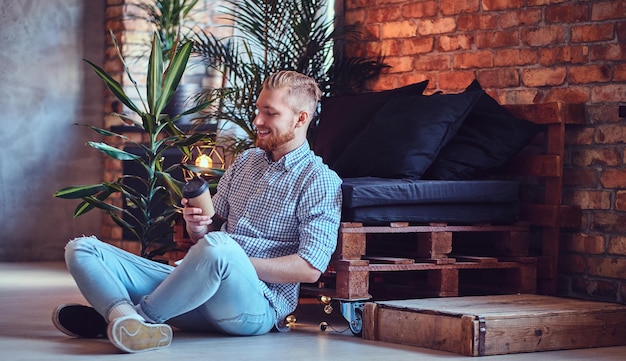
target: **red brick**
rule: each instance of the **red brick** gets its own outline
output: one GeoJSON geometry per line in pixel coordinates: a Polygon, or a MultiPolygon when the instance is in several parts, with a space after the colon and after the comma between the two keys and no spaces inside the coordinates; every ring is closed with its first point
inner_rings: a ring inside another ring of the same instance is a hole
{"type": "Polygon", "coordinates": [[[593,299],[617,302],[617,294],[619,291],[619,283],[615,281],[589,278],[587,275],[583,277],[577,277],[572,284],[572,291],[577,298],[586,298],[593,297],[593,299]]]}
{"type": "Polygon", "coordinates": [[[471,82],[475,77],[474,72],[470,71],[455,71],[451,72],[439,72],[437,75],[439,87],[441,89],[445,89],[446,92],[454,92],[460,90],[464,90],[471,82]]]}
{"type": "Polygon", "coordinates": [[[601,144],[620,144],[626,142],[626,125],[620,124],[610,124],[606,125],[601,125],[597,127],[595,139],[596,143],[601,144]]]}
{"type": "Polygon", "coordinates": [[[397,7],[387,7],[383,8],[373,8],[366,11],[365,23],[368,24],[389,22],[398,20],[401,16],[401,8],[397,7]]]}
{"type": "Polygon", "coordinates": [[[599,175],[598,169],[594,168],[570,168],[563,171],[565,175],[563,179],[563,183],[564,187],[597,187],[599,175]]]}
{"type": "Polygon", "coordinates": [[[592,124],[597,124],[613,122],[619,122],[620,120],[618,116],[618,104],[614,103],[609,104],[589,104],[586,106],[587,114],[588,121],[592,124]]]}
{"type": "Polygon", "coordinates": [[[621,163],[620,156],[615,148],[586,148],[577,150],[572,152],[572,161],[574,165],[583,167],[593,165],[612,166],[616,166],[621,163]]]}
{"type": "Polygon", "coordinates": [[[616,255],[622,255],[626,256],[626,237],[624,236],[613,236],[609,238],[608,246],[607,249],[609,254],[616,255]]]}
{"type": "Polygon", "coordinates": [[[477,80],[478,80],[483,88],[505,88],[516,87],[520,85],[519,75],[516,69],[508,67],[506,68],[493,69],[485,70],[479,70],[476,75],[477,80]]]}
{"type": "Polygon", "coordinates": [[[513,89],[511,90],[504,90],[499,93],[498,102],[501,104],[533,104],[537,98],[540,94],[537,89],[513,89]]]}
{"type": "Polygon", "coordinates": [[[457,20],[457,30],[460,31],[490,30],[497,29],[498,27],[498,17],[493,15],[486,15],[476,15],[460,16],[457,20]]]}
{"type": "Polygon", "coordinates": [[[626,61],[626,44],[603,44],[601,45],[595,45],[590,47],[590,61],[626,61]]]}
{"type": "Polygon", "coordinates": [[[622,211],[626,211],[626,191],[624,190],[620,190],[616,192],[615,209],[615,210],[622,211]]]}
{"type": "Polygon", "coordinates": [[[555,45],[564,43],[565,33],[565,28],[560,26],[550,25],[552,26],[535,27],[529,28],[522,31],[522,42],[528,45],[533,46],[555,45]]]}
{"type": "Polygon", "coordinates": [[[578,26],[573,26],[571,30],[571,41],[574,43],[584,43],[611,40],[614,38],[614,25],[611,23],[602,23],[598,24],[578,26]]]}
{"type": "Polygon", "coordinates": [[[593,276],[605,277],[612,278],[622,279],[626,278],[626,258],[606,257],[590,257],[588,260],[588,264],[589,274],[593,276]]]}
{"type": "Polygon", "coordinates": [[[609,64],[600,64],[596,65],[577,66],[570,67],[568,71],[568,83],[571,84],[590,83],[599,82],[607,82],[611,80],[611,69],[609,64]]]}
{"type": "Polygon", "coordinates": [[[401,55],[401,46],[400,41],[399,41],[395,39],[384,39],[386,40],[382,40],[378,43],[380,44],[381,53],[385,55],[386,56],[397,56],[401,55]]]}
{"type": "Polygon", "coordinates": [[[489,49],[510,47],[514,47],[519,45],[519,35],[518,31],[514,30],[515,31],[504,31],[484,32],[480,33],[475,36],[475,44],[478,49],[489,49]]]}
{"type": "Polygon", "coordinates": [[[579,191],[569,191],[564,193],[564,204],[578,206],[582,209],[601,209],[606,210],[610,209],[611,203],[610,192],[606,191],[593,191],[581,190],[579,191]]]}
{"type": "Polygon", "coordinates": [[[499,15],[499,20],[500,26],[504,29],[515,27],[526,26],[531,26],[536,25],[542,21],[542,13],[541,9],[532,9],[526,8],[521,10],[510,10],[503,13],[499,15]]]}
{"type": "Polygon", "coordinates": [[[472,44],[472,37],[469,35],[464,34],[460,35],[451,35],[453,36],[444,35],[440,36],[438,42],[438,49],[445,52],[449,51],[466,50],[470,49],[472,44]]]}
{"type": "Polygon", "coordinates": [[[594,231],[612,233],[626,233],[626,213],[623,212],[597,211],[592,213],[592,217],[590,220],[590,229],[594,231]]]}
{"type": "Polygon", "coordinates": [[[417,35],[417,24],[412,21],[402,21],[398,22],[392,22],[386,23],[381,25],[381,39],[392,38],[408,38],[413,37],[417,35]]]}
{"type": "Polygon", "coordinates": [[[407,39],[403,39],[399,41],[400,49],[400,54],[405,55],[412,55],[431,52],[434,46],[434,38],[430,37],[418,37],[420,38],[407,39]]]}
{"type": "Polygon", "coordinates": [[[524,6],[524,0],[482,0],[482,7],[484,11],[500,10],[516,8],[520,8],[524,6]]]}
{"type": "Polygon", "coordinates": [[[442,14],[447,15],[451,15],[463,13],[477,12],[479,10],[480,0],[441,0],[440,9],[442,14]]]}
{"type": "Polygon", "coordinates": [[[579,233],[571,236],[565,237],[564,236],[565,240],[562,244],[562,250],[566,252],[582,253],[595,254],[603,254],[606,250],[604,237],[600,235],[587,234],[583,233],[579,233]]]}
{"type": "Polygon", "coordinates": [[[498,67],[501,66],[506,67],[511,66],[528,65],[537,63],[539,58],[539,50],[526,48],[524,49],[499,49],[495,51],[494,60],[494,66],[498,67]]]}
{"type": "Polygon", "coordinates": [[[589,20],[590,16],[589,6],[586,4],[565,4],[560,6],[546,7],[545,10],[545,21],[548,23],[564,23],[569,24],[574,23],[585,22],[589,20]]]}
{"type": "Polygon", "coordinates": [[[565,137],[565,142],[566,146],[573,145],[589,145],[593,143],[594,139],[595,128],[591,127],[577,126],[571,126],[566,128],[565,137]]]}
{"type": "Polygon", "coordinates": [[[622,82],[626,81],[626,64],[616,64],[615,66],[614,64],[613,75],[613,81],[617,81],[615,82],[622,81],[622,82]]]}
{"type": "Polygon", "coordinates": [[[454,69],[482,68],[488,68],[493,66],[492,51],[480,51],[482,52],[470,53],[466,53],[458,54],[453,57],[453,65],[454,69]]]}
{"type": "Polygon", "coordinates": [[[601,176],[600,181],[604,188],[626,188],[626,169],[620,169],[610,168],[612,169],[607,169],[603,171],[601,176]]]}
{"type": "Polygon", "coordinates": [[[420,71],[451,70],[451,55],[433,54],[425,54],[418,57],[414,60],[414,66],[415,70],[420,71]]]}
{"type": "Polygon", "coordinates": [[[406,72],[413,70],[413,57],[405,56],[397,56],[395,57],[386,57],[385,60],[386,63],[392,67],[387,71],[390,73],[406,72]]]}
{"type": "Polygon", "coordinates": [[[603,2],[596,2],[592,4],[592,14],[591,19],[594,21],[599,21],[613,19],[622,19],[626,17],[626,6],[623,1],[607,1],[603,2]]]}
{"type": "Polygon", "coordinates": [[[618,22],[616,25],[616,31],[618,39],[618,42],[622,43],[626,42],[626,21],[621,21],[623,22],[618,22]]]}
{"type": "Polygon", "coordinates": [[[438,12],[438,0],[431,0],[429,1],[425,1],[415,2],[408,4],[402,6],[402,13],[406,19],[419,19],[423,18],[436,16],[438,12]]]}
{"type": "Polygon", "coordinates": [[[405,86],[411,84],[413,84],[427,80],[429,81],[429,87],[435,84],[435,77],[427,74],[413,72],[411,73],[400,74],[398,78],[398,87],[405,86]]]}
{"type": "Polygon", "coordinates": [[[456,22],[454,18],[450,17],[444,17],[446,18],[428,19],[419,21],[417,30],[418,34],[423,36],[428,35],[449,33],[454,31],[456,28],[456,22]]]}
{"type": "Polygon", "coordinates": [[[593,86],[591,96],[592,102],[596,103],[603,102],[620,102],[626,100],[626,84],[622,84],[614,83],[615,84],[593,86]]]}
{"type": "Polygon", "coordinates": [[[589,60],[589,54],[588,47],[584,46],[562,46],[562,47],[540,48],[540,61],[541,65],[548,66],[563,64],[578,64],[587,63],[589,60]]]}
{"type": "Polygon", "coordinates": [[[555,102],[559,101],[569,103],[587,103],[590,98],[590,86],[566,86],[561,88],[551,87],[546,90],[543,101],[546,102],[555,102]]]}
{"type": "Polygon", "coordinates": [[[361,35],[359,39],[359,40],[366,41],[377,41],[380,37],[380,25],[366,25],[361,27],[361,35]]]}
{"type": "Polygon", "coordinates": [[[549,68],[527,69],[522,70],[522,80],[523,84],[529,87],[552,86],[560,85],[564,83],[566,75],[566,68],[562,67],[558,67],[554,68],[549,68]]]}

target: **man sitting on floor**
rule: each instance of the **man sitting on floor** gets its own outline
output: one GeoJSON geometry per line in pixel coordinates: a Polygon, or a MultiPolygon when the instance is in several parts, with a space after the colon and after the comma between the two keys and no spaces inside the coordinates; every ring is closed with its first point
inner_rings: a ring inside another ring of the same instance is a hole
{"type": "Polygon", "coordinates": [[[102,242],[94,237],[81,237],[68,242],[65,256],[69,271],[91,307],[73,304],[58,306],[53,315],[53,322],[58,329],[73,337],[102,337],[106,334],[115,347],[127,352],[138,352],[170,346],[173,326],[183,330],[221,332],[234,335],[261,335],[273,329],[285,330],[284,318],[296,309],[300,282],[315,282],[325,269],[335,248],[341,208],[341,179],[310,150],[306,137],[307,130],[322,93],[313,79],[292,71],[281,71],[267,78],[256,104],[258,112],[254,120],[257,131],[256,147],[243,152],[221,178],[213,200],[216,214],[224,223],[220,230],[213,231],[212,218],[201,215],[202,209],[188,206],[187,199],[183,199],[183,215],[190,238],[194,243],[178,267],[173,267],[145,259],[102,242]]]}

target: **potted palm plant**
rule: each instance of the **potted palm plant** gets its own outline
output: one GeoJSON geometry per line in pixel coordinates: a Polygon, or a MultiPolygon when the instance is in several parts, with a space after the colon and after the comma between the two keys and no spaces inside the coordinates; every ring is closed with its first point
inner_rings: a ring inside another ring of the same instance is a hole
{"type": "MultiPolygon", "coordinates": [[[[103,210],[120,226],[132,232],[141,243],[141,256],[151,259],[157,255],[161,255],[175,246],[171,238],[172,228],[180,212],[181,182],[173,177],[171,173],[176,167],[189,167],[183,164],[176,164],[164,170],[163,155],[168,149],[177,148],[185,155],[190,156],[190,146],[200,141],[212,142],[212,135],[203,133],[186,134],[174,123],[182,116],[199,112],[212,104],[211,99],[179,114],[171,115],[163,112],[166,105],[171,99],[182,77],[192,49],[192,44],[188,42],[177,48],[176,43],[171,50],[171,59],[165,68],[160,38],[155,34],[153,38],[147,71],[146,88],[147,100],[143,99],[135,81],[130,73],[120,52],[115,37],[111,34],[126,72],[134,85],[141,102],[139,106],[133,102],[118,82],[101,68],[89,60],[85,60],[120,102],[130,109],[131,115],[117,114],[124,121],[142,129],[147,136],[147,143],[135,144],[144,154],[131,153],[102,142],[90,142],[86,144],[117,160],[137,162],[145,172],[145,176],[123,175],[113,182],[103,182],[98,184],[71,186],[61,189],[55,193],[56,197],[68,199],[83,199],[75,209],[74,218],[97,208],[103,210]],[[126,208],[118,207],[107,201],[113,194],[121,194],[126,203],[126,208]],[[164,203],[166,209],[157,211],[157,205],[161,208],[164,203]],[[167,231],[160,231],[165,224],[167,231]]],[[[96,132],[107,137],[118,137],[129,140],[123,135],[108,130],[89,126],[96,132]]]]}
{"type": "MultiPolygon", "coordinates": [[[[359,36],[353,28],[333,25],[333,19],[327,17],[327,0],[272,1],[262,0],[225,0],[224,15],[231,19],[234,37],[218,38],[204,31],[193,33],[194,51],[201,55],[207,67],[211,67],[222,73],[224,78],[222,91],[230,90],[229,95],[221,99],[221,104],[209,117],[234,124],[245,133],[244,137],[232,140],[235,153],[254,144],[256,135],[253,123],[255,111],[255,102],[261,90],[263,80],[270,74],[283,69],[294,70],[308,75],[317,80],[325,96],[337,95],[362,91],[367,81],[373,79],[387,66],[382,56],[371,58],[346,56],[337,45],[350,36],[359,36]]],[[[315,119],[310,128],[310,138],[314,137],[317,122],[315,119]]]]}

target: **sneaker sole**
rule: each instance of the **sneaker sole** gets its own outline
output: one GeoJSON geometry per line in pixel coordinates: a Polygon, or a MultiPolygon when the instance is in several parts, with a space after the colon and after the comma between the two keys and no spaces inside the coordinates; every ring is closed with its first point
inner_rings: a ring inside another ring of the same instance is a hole
{"type": "Polygon", "coordinates": [[[135,318],[120,318],[110,323],[107,330],[108,338],[115,346],[121,350],[130,353],[134,353],[169,347],[171,343],[173,334],[171,327],[165,324],[151,324],[143,322],[135,318]]]}

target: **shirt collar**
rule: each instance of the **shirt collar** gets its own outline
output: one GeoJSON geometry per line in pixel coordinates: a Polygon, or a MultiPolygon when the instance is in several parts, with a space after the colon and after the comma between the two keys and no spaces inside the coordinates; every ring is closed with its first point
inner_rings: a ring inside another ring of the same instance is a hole
{"type": "Polygon", "coordinates": [[[270,156],[266,151],[265,153],[265,157],[269,164],[274,166],[278,169],[285,170],[289,170],[299,163],[303,159],[309,154],[310,148],[308,141],[305,141],[302,145],[288,153],[276,162],[273,161],[270,156]]]}

